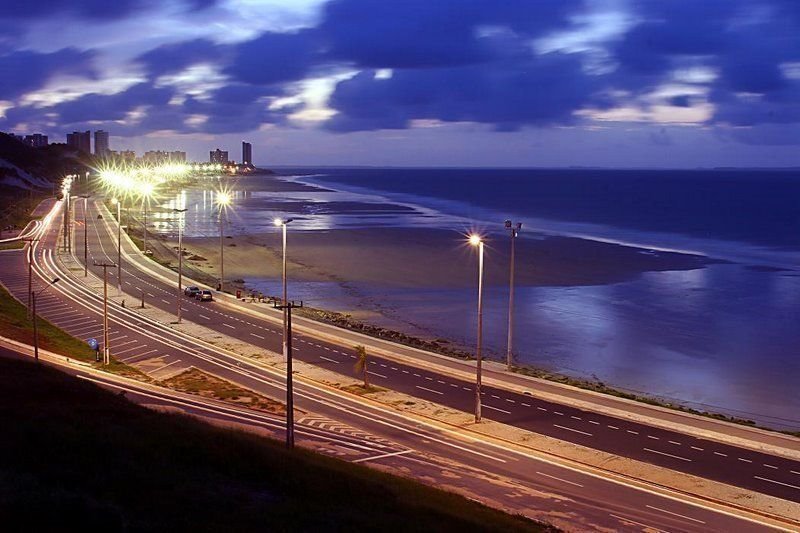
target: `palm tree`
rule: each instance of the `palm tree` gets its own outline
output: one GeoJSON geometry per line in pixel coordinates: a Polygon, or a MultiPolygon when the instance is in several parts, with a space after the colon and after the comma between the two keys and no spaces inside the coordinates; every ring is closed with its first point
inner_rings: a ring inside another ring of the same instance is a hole
{"type": "Polygon", "coordinates": [[[357,356],[357,360],[354,369],[357,372],[361,372],[363,376],[364,384],[364,388],[367,389],[369,388],[367,371],[368,365],[368,357],[366,349],[363,345],[356,345],[354,348],[356,352],[357,356]]]}

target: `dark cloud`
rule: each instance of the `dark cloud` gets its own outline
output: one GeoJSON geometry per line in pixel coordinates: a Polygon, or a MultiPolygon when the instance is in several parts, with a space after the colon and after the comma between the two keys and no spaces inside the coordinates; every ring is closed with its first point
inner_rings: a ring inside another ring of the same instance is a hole
{"type": "Polygon", "coordinates": [[[530,56],[527,61],[517,61],[498,64],[483,64],[443,69],[400,69],[389,79],[376,78],[371,71],[362,72],[353,78],[339,83],[331,98],[331,106],[339,112],[328,125],[331,130],[342,131],[407,127],[413,119],[433,119],[443,121],[467,121],[491,124],[500,130],[513,130],[526,125],[548,125],[574,122],[574,111],[588,104],[598,105],[593,96],[599,88],[597,79],[583,76],[579,57],[565,54],[550,54],[543,56],[530,56]]]}
{"type": "Polygon", "coordinates": [[[238,44],[234,49],[232,62],[224,71],[236,80],[250,84],[263,85],[300,80],[320,61],[316,32],[309,29],[292,33],[283,33],[265,32],[255,39],[238,44]]]}
{"type": "Polygon", "coordinates": [[[65,48],[52,53],[40,53],[26,50],[10,52],[0,56],[0,99],[12,100],[26,93],[40,88],[56,75],[61,74],[69,74],[90,77],[94,77],[96,73],[92,65],[94,52],[82,51],[72,48],[65,48]]]}
{"type": "Polygon", "coordinates": [[[195,40],[163,45],[138,56],[134,61],[143,64],[149,76],[155,77],[166,74],[178,72],[197,63],[208,62],[215,63],[221,60],[229,48],[223,45],[219,45],[207,39],[200,38],[195,40]]]}
{"type": "Polygon", "coordinates": [[[332,59],[350,62],[359,67],[374,68],[412,68],[457,66],[489,61],[494,55],[486,40],[481,38],[480,31],[498,26],[530,37],[564,24],[566,15],[574,11],[580,2],[569,0],[546,0],[535,2],[527,0],[506,0],[499,2],[492,0],[394,0],[378,2],[371,0],[334,0],[325,5],[319,36],[326,48],[326,55],[332,59]]]}
{"type": "MultiPolygon", "coordinates": [[[[124,18],[139,12],[153,9],[160,5],[156,0],[38,0],[33,2],[13,1],[4,2],[2,15],[2,19],[33,20],[68,15],[83,19],[110,20],[124,18]]],[[[189,10],[202,10],[217,4],[216,0],[186,0],[179,3],[189,10]]]]}

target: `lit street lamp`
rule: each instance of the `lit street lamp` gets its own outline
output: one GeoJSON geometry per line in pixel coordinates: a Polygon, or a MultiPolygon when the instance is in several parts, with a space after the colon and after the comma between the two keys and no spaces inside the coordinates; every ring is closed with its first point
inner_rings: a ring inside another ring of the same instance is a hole
{"type": "Polygon", "coordinates": [[[216,201],[219,211],[220,250],[220,266],[219,291],[224,292],[224,216],[227,206],[230,205],[231,197],[229,193],[220,190],[216,197],[216,201]]]}
{"type": "Polygon", "coordinates": [[[505,228],[510,230],[511,243],[510,266],[509,297],[508,322],[507,353],[507,369],[511,372],[513,360],[513,320],[514,298],[515,257],[515,241],[522,226],[522,223],[513,224],[511,220],[505,220],[505,228]]]}
{"type": "Polygon", "coordinates": [[[478,309],[476,359],[476,376],[475,399],[475,423],[481,422],[481,376],[482,354],[482,325],[483,303],[483,268],[484,244],[480,236],[476,234],[472,234],[469,238],[469,243],[474,246],[478,246],[478,254],[479,258],[478,267],[478,309]]]}
{"type": "Polygon", "coordinates": [[[147,182],[140,184],[140,189],[139,191],[141,196],[144,209],[143,228],[143,253],[147,256],[147,248],[146,244],[147,240],[147,217],[148,205],[154,191],[154,187],[152,183],[147,182]]]}
{"type": "Polygon", "coordinates": [[[103,331],[104,335],[103,348],[103,365],[110,365],[110,356],[108,314],[108,302],[107,279],[107,271],[108,267],[115,267],[114,263],[98,263],[95,261],[93,265],[103,267],[103,331]]]}
{"type": "Polygon", "coordinates": [[[182,292],[182,259],[183,255],[182,238],[183,214],[188,210],[185,208],[183,209],[173,209],[173,213],[178,214],[178,248],[179,268],[178,273],[177,296],[177,323],[181,322],[182,292]]]}
{"type": "MultiPolygon", "coordinates": [[[[84,207],[83,211],[84,227],[84,277],[88,277],[88,225],[87,221],[88,199],[91,195],[87,194],[80,195],[80,197],[84,199],[84,207]]],[[[87,181],[88,179],[88,172],[87,174],[87,181]]]]}
{"type": "MultiPolygon", "coordinates": [[[[34,335],[34,359],[37,364],[39,361],[39,349],[38,332],[36,308],[36,299],[37,293],[30,290],[30,294],[32,306],[32,316],[34,335]]],[[[56,277],[37,294],[41,294],[51,286],[59,281],[59,277],[56,277]]]]}
{"type": "Polygon", "coordinates": [[[118,235],[118,249],[117,272],[117,280],[118,292],[121,296],[121,281],[122,283],[121,274],[121,201],[116,198],[112,198],[112,204],[116,205],[117,209],[118,235]]]}

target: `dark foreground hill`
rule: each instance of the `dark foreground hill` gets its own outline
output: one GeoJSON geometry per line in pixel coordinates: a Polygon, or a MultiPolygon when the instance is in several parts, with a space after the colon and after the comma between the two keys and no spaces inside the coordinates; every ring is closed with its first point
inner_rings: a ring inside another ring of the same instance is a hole
{"type": "Polygon", "coordinates": [[[248,434],[213,427],[187,417],[153,412],[99,388],[44,366],[0,357],[0,529],[7,531],[454,531],[541,531],[534,523],[480,506],[463,498],[407,480],[303,451],[289,453],[279,443],[248,434]]]}

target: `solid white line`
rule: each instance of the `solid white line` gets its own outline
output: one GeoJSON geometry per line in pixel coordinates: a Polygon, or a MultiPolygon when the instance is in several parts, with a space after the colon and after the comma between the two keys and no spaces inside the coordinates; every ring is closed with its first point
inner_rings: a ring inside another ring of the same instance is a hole
{"type": "Polygon", "coordinates": [[[566,483],[583,488],[585,486],[584,485],[574,482],[570,481],[551,475],[542,472],[536,471],[537,474],[556,480],[562,482],[566,483]]]}
{"type": "Polygon", "coordinates": [[[250,333],[250,335],[258,338],[264,340],[265,338],[265,337],[254,333],[250,333]]]}
{"type": "Polygon", "coordinates": [[[425,391],[434,393],[439,395],[443,395],[444,393],[440,391],[435,390],[420,386],[414,386],[417,388],[425,391]]]}
{"type": "Polygon", "coordinates": [[[658,454],[677,459],[682,460],[688,462],[692,462],[692,459],[686,458],[663,452],[647,448],[644,448],[644,450],[649,452],[658,454]]]}
{"type": "Polygon", "coordinates": [[[357,463],[375,460],[388,457],[397,456],[413,452],[415,450],[409,449],[403,451],[388,453],[371,457],[363,458],[352,461],[353,463],[357,463]]]}
{"type": "Polygon", "coordinates": [[[384,379],[387,379],[387,376],[371,371],[367,371],[368,374],[374,375],[384,379]]]}
{"type": "Polygon", "coordinates": [[[782,482],[762,477],[758,476],[754,476],[754,478],[772,483],[800,490],[800,486],[797,486],[782,482]]]}
{"type": "Polygon", "coordinates": [[[320,355],[319,357],[324,360],[338,364],[341,362],[334,359],[329,358],[320,355]]]}
{"type": "Polygon", "coordinates": [[[555,427],[569,431],[570,431],[592,437],[593,435],[587,432],[582,431],[567,427],[555,424],[552,425],[555,426],[555,427]]]}
{"type": "Polygon", "coordinates": [[[487,404],[483,404],[483,407],[487,407],[485,408],[491,409],[507,414],[511,414],[509,411],[498,408],[487,404]]]}
{"type": "Polygon", "coordinates": [[[616,518],[622,521],[637,525],[645,528],[649,531],[654,531],[660,533],[667,533],[665,531],[649,525],[642,523],[610,513],[609,516],[616,518]]]}
{"type": "Polygon", "coordinates": [[[702,524],[706,523],[704,521],[683,515],[656,507],[650,505],[646,505],[646,507],[655,510],[668,514],[676,516],[702,524]]]}

